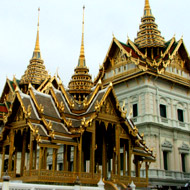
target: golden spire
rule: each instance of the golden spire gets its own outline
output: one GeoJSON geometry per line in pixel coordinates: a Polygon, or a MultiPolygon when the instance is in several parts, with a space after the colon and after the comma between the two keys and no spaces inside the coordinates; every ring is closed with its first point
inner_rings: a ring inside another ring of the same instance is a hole
{"type": "Polygon", "coordinates": [[[36,87],[40,85],[43,81],[49,77],[48,74],[48,73],[45,68],[45,64],[44,66],[43,61],[41,58],[41,55],[39,43],[39,18],[40,8],[38,8],[38,18],[37,29],[37,33],[35,47],[33,53],[32,60],[31,58],[30,63],[27,68],[27,69],[21,79],[20,82],[21,86],[23,84],[28,84],[30,83],[36,85],[36,87]]]}
{"type": "Polygon", "coordinates": [[[84,12],[85,6],[83,6],[83,11],[82,28],[82,38],[80,52],[78,63],[78,64],[74,71],[76,71],[75,72],[72,77],[70,82],[69,83],[68,88],[69,86],[69,93],[71,93],[75,98],[79,100],[83,100],[85,96],[87,96],[91,91],[92,85],[93,87],[92,79],[91,75],[88,74],[89,70],[86,65],[85,59],[84,48],[84,12]]]}
{"type": "Polygon", "coordinates": [[[41,55],[39,41],[39,22],[40,8],[38,8],[38,16],[37,31],[36,42],[34,50],[33,57],[31,58],[40,59],[41,59],[41,55]]]}
{"type": "Polygon", "coordinates": [[[152,15],[150,6],[149,1],[150,0],[145,0],[144,14],[144,16],[151,16],[152,15]]]}
{"type": "Polygon", "coordinates": [[[81,46],[79,59],[78,66],[81,67],[85,67],[86,65],[85,60],[84,45],[84,14],[85,6],[83,6],[83,13],[82,28],[82,35],[81,46]]]}

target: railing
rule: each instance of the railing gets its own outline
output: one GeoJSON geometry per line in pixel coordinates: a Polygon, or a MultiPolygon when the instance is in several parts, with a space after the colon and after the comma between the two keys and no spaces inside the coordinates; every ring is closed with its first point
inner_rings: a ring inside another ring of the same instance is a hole
{"type": "MultiPolygon", "coordinates": [[[[14,171],[10,171],[9,170],[8,175],[12,178],[16,177],[16,172],[14,171]]],[[[3,175],[6,175],[8,173],[4,172],[3,175]]]]}
{"type": "Polygon", "coordinates": [[[166,118],[161,117],[161,122],[166,123],[168,123],[168,119],[166,118]]]}
{"type": "Polygon", "coordinates": [[[174,179],[183,180],[181,181],[185,180],[190,179],[190,173],[186,173],[177,171],[167,171],[163,170],[149,169],[149,178],[158,178],[162,179],[160,178],[164,179],[167,178],[174,179]]]}
{"type": "Polygon", "coordinates": [[[185,123],[183,122],[179,122],[179,126],[184,127],[185,127],[185,123]]]}
{"type": "Polygon", "coordinates": [[[97,184],[100,179],[101,175],[99,172],[98,174],[94,173],[79,172],[63,171],[57,171],[47,170],[41,169],[43,170],[38,170],[24,171],[24,175],[23,180],[26,182],[38,181],[53,182],[70,183],[74,183],[77,177],[78,176],[81,182],[82,183],[93,184],[97,184]]]}
{"type": "Polygon", "coordinates": [[[131,183],[133,181],[137,186],[142,187],[146,187],[148,184],[148,182],[146,178],[137,177],[125,176],[120,176],[116,174],[111,174],[111,180],[116,182],[116,184],[118,180],[119,181],[124,184],[127,185],[131,183]]]}

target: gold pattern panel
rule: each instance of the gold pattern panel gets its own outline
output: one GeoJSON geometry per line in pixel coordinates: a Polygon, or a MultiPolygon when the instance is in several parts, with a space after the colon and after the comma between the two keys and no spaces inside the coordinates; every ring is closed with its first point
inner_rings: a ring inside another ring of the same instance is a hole
{"type": "Polygon", "coordinates": [[[14,116],[14,121],[19,121],[24,120],[25,117],[24,116],[23,110],[21,106],[20,106],[17,112],[15,118],[14,116]]]}

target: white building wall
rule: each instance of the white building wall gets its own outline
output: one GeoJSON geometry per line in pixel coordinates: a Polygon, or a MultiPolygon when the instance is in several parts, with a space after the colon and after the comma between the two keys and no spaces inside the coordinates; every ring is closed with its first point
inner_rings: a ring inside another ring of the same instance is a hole
{"type": "MultiPolygon", "coordinates": [[[[165,80],[162,80],[158,78],[145,76],[147,77],[140,77],[137,79],[131,80],[124,83],[121,83],[115,86],[114,87],[119,101],[122,102],[125,100],[127,110],[128,108],[128,115],[132,106],[136,101],[138,104],[138,116],[132,119],[137,126],[140,133],[144,133],[144,138],[149,148],[153,148],[153,150],[156,155],[156,162],[150,165],[150,169],[149,176],[164,178],[168,175],[172,178],[178,177],[180,179],[185,179],[182,171],[181,154],[178,149],[184,144],[190,148],[190,94],[187,88],[181,86],[175,85],[165,80]],[[171,147],[168,153],[168,171],[164,171],[163,152],[163,143],[170,142],[171,147]],[[160,104],[166,104],[167,118],[162,118],[160,115],[160,104]],[[183,109],[184,122],[179,122],[178,120],[177,109],[183,109]]],[[[185,158],[186,162],[186,173],[190,172],[190,156],[188,151],[185,158]]]]}

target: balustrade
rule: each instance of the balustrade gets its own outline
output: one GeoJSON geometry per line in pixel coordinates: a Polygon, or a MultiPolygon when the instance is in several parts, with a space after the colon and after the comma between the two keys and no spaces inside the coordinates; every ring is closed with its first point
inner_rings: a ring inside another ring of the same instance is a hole
{"type": "Polygon", "coordinates": [[[77,172],[63,171],[54,171],[42,169],[40,171],[38,170],[24,171],[24,176],[23,180],[28,182],[32,181],[31,182],[36,180],[36,176],[38,181],[41,181],[42,179],[46,181],[53,181],[69,183],[74,183],[78,175],[79,177],[80,175],[80,179],[81,183],[97,184],[100,179],[101,175],[100,173],[96,174],[97,173],[91,174],[93,173],[80,172],[82,173],[77,172]]]}

